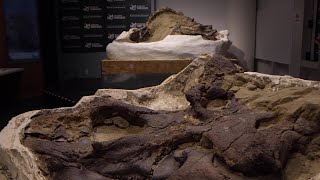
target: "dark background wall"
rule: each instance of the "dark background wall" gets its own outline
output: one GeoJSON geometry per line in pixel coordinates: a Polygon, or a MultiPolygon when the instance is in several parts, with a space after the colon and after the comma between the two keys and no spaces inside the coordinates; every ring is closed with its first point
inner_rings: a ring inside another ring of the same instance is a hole
{"type": "Polygon", "coordinates": [[[5,47],[5,39],[4,32],[5,32],[3,12],[3,7],[2,0],[0,0],[0,67],[4,67],[7,61],[7,59],[5,47]]]}
{"type": "MultiPolygon", "coordinates": [[[[21,93],[22,97],[28,97],[41,95],[44,87],[44,76],[42,59],[39,60],[39,61],[27,63],[16,63],[14,64],[9,62],[8,57],[7,49],[6,47],[5,26],[5,22],[3,8],[3,0],[0,0],[0,67],[3,68],[23,68],[24,70],[23,75],[22,73],[21,93]]],[[[6,85],[2,85],[0,86],[4,86],[6,85]]]]}
{"type": "Polygon", "coordinates": [[[57,40],[56,33],[57,35],[55,8],[55,2],[54,0],[46,1],[38,0],[39,18],[40,28],[41,50],[42,55],[41,53],[42,58],[41,59],[45,73],[44,71],[45,83],[45,88],[58,86],[59,76],[58,62],[57,60],[58,56],[57,51],[57,40]]]}

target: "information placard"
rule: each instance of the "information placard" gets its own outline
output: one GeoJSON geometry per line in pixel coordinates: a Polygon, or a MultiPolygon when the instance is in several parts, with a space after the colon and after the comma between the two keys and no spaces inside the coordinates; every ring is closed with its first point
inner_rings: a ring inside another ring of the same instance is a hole
{"type": "Polygon", "coordinates": [[[127,31],[131,28],[139,28],[145,26],[145,23],[154,9],[154,1],[150,0],[60,0],[59,6],[59,14],[61,47],[64,52],[104,52],[106,46],[120,35],[123,31],[127,31]]]}

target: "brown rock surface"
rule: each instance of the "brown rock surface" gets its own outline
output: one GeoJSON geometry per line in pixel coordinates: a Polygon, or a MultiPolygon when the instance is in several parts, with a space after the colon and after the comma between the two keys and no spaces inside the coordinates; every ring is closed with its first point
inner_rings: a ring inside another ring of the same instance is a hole
{"type": "Polygon", "coordinates": [[[0,141],[0,156],[11,160],[6,160],[8,170],[20,173],[10,173],[37,179],[175,179],[308,179],[319,175],[320,151],[320,96],[319,83],[290,78],[279,80],[276,84],[275,77],[244,73],[227,59],[221,56],[211,56],[207,55],[196,60],[180,73],[170,78],[158,86],[133,91],[119,90],[99,90],[95,96],[82,99],[75,107],[50,110],[43,110],[26,115],[22,115],[12,121],[6,129],[0,133],[0,140],[5,139],[5,133],[11,134],[10,129],[20,128],[16,135],[14,147],[7,147],[0,141]],[[14,151],[27,161],[26,166],[16,169],[18,165],[12,165],[14,158],[10,151],[14,151]]]}
{"type": "Polygon", "coordinates": [[[146,27],[135,30],[130,36],[130,39],[135,42],[153,42],[162,40],[168,35],[201,35],[204,39],[211,40],[218,40],[216,38],[219,34],[217,30],[213,29],[211,25],[203,25],[197,22],[192,18],[184,16],[183,13],[177,12],[169,8],[162,8],[155,12],[149,19],[146,24],[146,27]]]}

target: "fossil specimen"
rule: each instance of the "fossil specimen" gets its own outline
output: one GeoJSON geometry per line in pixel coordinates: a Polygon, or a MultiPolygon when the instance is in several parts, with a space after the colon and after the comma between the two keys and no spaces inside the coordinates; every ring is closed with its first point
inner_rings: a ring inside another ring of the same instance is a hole
{"type": "Polygon", "coordinates": [[[227,31],[218,31],[209,26],[203,25],[194,21],[195,20],[169,8],[163,8],[154,13],[149,19],[145,27],[140,29],[132,28],[128,32],[124,31],[118,38],[107,46],[107,58],[114,60],[173,60],[188,59],[192,60],[198,57],[199,55],[207,53],[214,54],[225,54],[231,44],[228,38],[229,32],[227,31]]]}
{"type": "Polygon", "coordinates": [[[95,96],[83,98],[75,107],[31,112],[14,118],[0,134],[0,144],[1,172],[7,177],[22,179],[161,179],[283,179],[311,178],[319,174],[320,130],[320,83],[285,77],[278,77],[252,73],[244,73],[228,59],[217,55],[207,55],[197,59],[179,74],[171,77],[159,86],[131,91],[121,90],[99,90],[95,96]],[[308,163],[308,169],[296,162],[308,163]]]}

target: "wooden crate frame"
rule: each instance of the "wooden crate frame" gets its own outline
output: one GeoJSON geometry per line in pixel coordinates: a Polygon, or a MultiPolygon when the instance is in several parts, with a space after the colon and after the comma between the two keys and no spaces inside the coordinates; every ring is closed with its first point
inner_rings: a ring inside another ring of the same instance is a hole
{"type": "Polygon", "coordinates": [[[192,62],[192,60],[102,60],[101,65],[101,67],[102,75],[123,74],[174,74],[179,72],[182,70],[192,62]]]}

